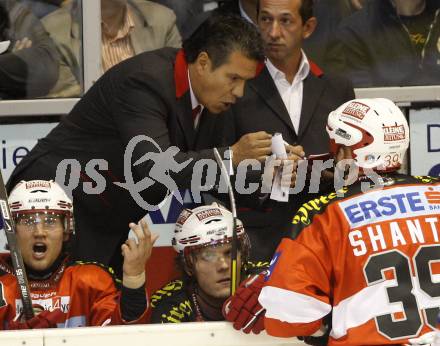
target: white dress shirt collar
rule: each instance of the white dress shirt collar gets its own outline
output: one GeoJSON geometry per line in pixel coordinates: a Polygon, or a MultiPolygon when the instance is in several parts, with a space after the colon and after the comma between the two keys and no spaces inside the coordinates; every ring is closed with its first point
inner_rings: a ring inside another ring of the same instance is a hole
{"type": "Polygon", "coordinates": [[[270,60],[266,60],[266,65],[271,76],[289,115],[294,129],[297,134],[299,133],[300,120],[303,102],[303,92],[304,84],[303,82],[310,72],[310,65],[304,52],[302,52],[302,56],[299,68],[291,84],[286,78],[286,74],[275,67],[270,60]]]}
{"type": "MultiPolygon", "coordinates": [[[[310,72],[310,64],[304,52],[305,51],[301,51],[302,55],[300,65],[297,73],[294,78],[293,82],[290,84],[293,84],[298,81],[302,81],[307,77],[310,72]]],[[[276,81],[283,80],[283,79],[287,81],[287,79],[285,73],[281,71],[276,67],[273,64],[270,60],[271,59],[266,59],[266,65],[269,72],[273,80],[276,81]]]]}

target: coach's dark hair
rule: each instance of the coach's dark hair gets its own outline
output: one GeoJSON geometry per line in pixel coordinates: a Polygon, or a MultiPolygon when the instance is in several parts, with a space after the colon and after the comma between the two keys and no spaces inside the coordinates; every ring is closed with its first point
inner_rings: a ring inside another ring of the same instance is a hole
{"type": "Polygon", "coordinates": [[[187,62],[194,63],[201,52],[207,52],[213,64],[213,69],[218,67],[227,62],[229,55],[234,51],[238,51],[251,60],[264,61],[264,53],[263,44],[259,33],[257,29],[254,25],[236,15],[214,14],[203,22],[189,38],[184,41],[183,46],[187,62]]]}
{"type": "MultiPolygon", "coordinates": [[[[301,6],[299,10],[299,12],[303,22],[304,23],[309,19],[314,16],[314,1],[316,0],[300,0],[301,2],[301,6]]],[[[260,4],[261,0],[258,0],[257,5],[257,18],[258,18],[260,10],[260,4]]]]}

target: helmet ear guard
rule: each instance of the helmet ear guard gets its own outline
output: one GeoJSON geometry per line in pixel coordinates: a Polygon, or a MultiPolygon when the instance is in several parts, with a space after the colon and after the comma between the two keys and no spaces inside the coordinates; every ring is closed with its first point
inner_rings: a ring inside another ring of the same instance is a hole
{"type": "Polygon", "coordinates": [[[398,170],[403,162],[404,156],[409,145],[409,128],[405,117],[398,107],[392,101],[385,99],[356,99],[345,103],[337,109],[329,114],[328,121],[326,129],[330,138],[330,149],[335,157],[338,150],[341,145],[352,148],[353,155],[356,165],[362,169],[373,169],[380,172],[388,172],[398,170]]]}

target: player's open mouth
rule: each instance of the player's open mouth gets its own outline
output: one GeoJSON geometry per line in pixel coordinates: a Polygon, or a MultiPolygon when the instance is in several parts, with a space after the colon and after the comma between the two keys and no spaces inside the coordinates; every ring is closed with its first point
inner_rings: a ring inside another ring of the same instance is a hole
{"type": "Polygon", "coordinates": [[[45,254],[47,250],[47,246],[45,244],[41,243],[36,243],[35,245],[34,243],[33,249],[34,257],[39,258],[44,257],[45,254]]]}

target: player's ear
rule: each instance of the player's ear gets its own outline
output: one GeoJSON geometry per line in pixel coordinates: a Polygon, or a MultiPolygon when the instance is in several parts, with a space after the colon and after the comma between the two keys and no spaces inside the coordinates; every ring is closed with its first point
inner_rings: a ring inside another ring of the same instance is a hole
{"type": "Polygon", "coordinates": [[[202,75],[207,71],[211,71],[211,67],[212,63],[210,58],[207,52],[203,51],[202,51],[197,58],[195,64],[197,72],[201,75],[202,75]]]}

